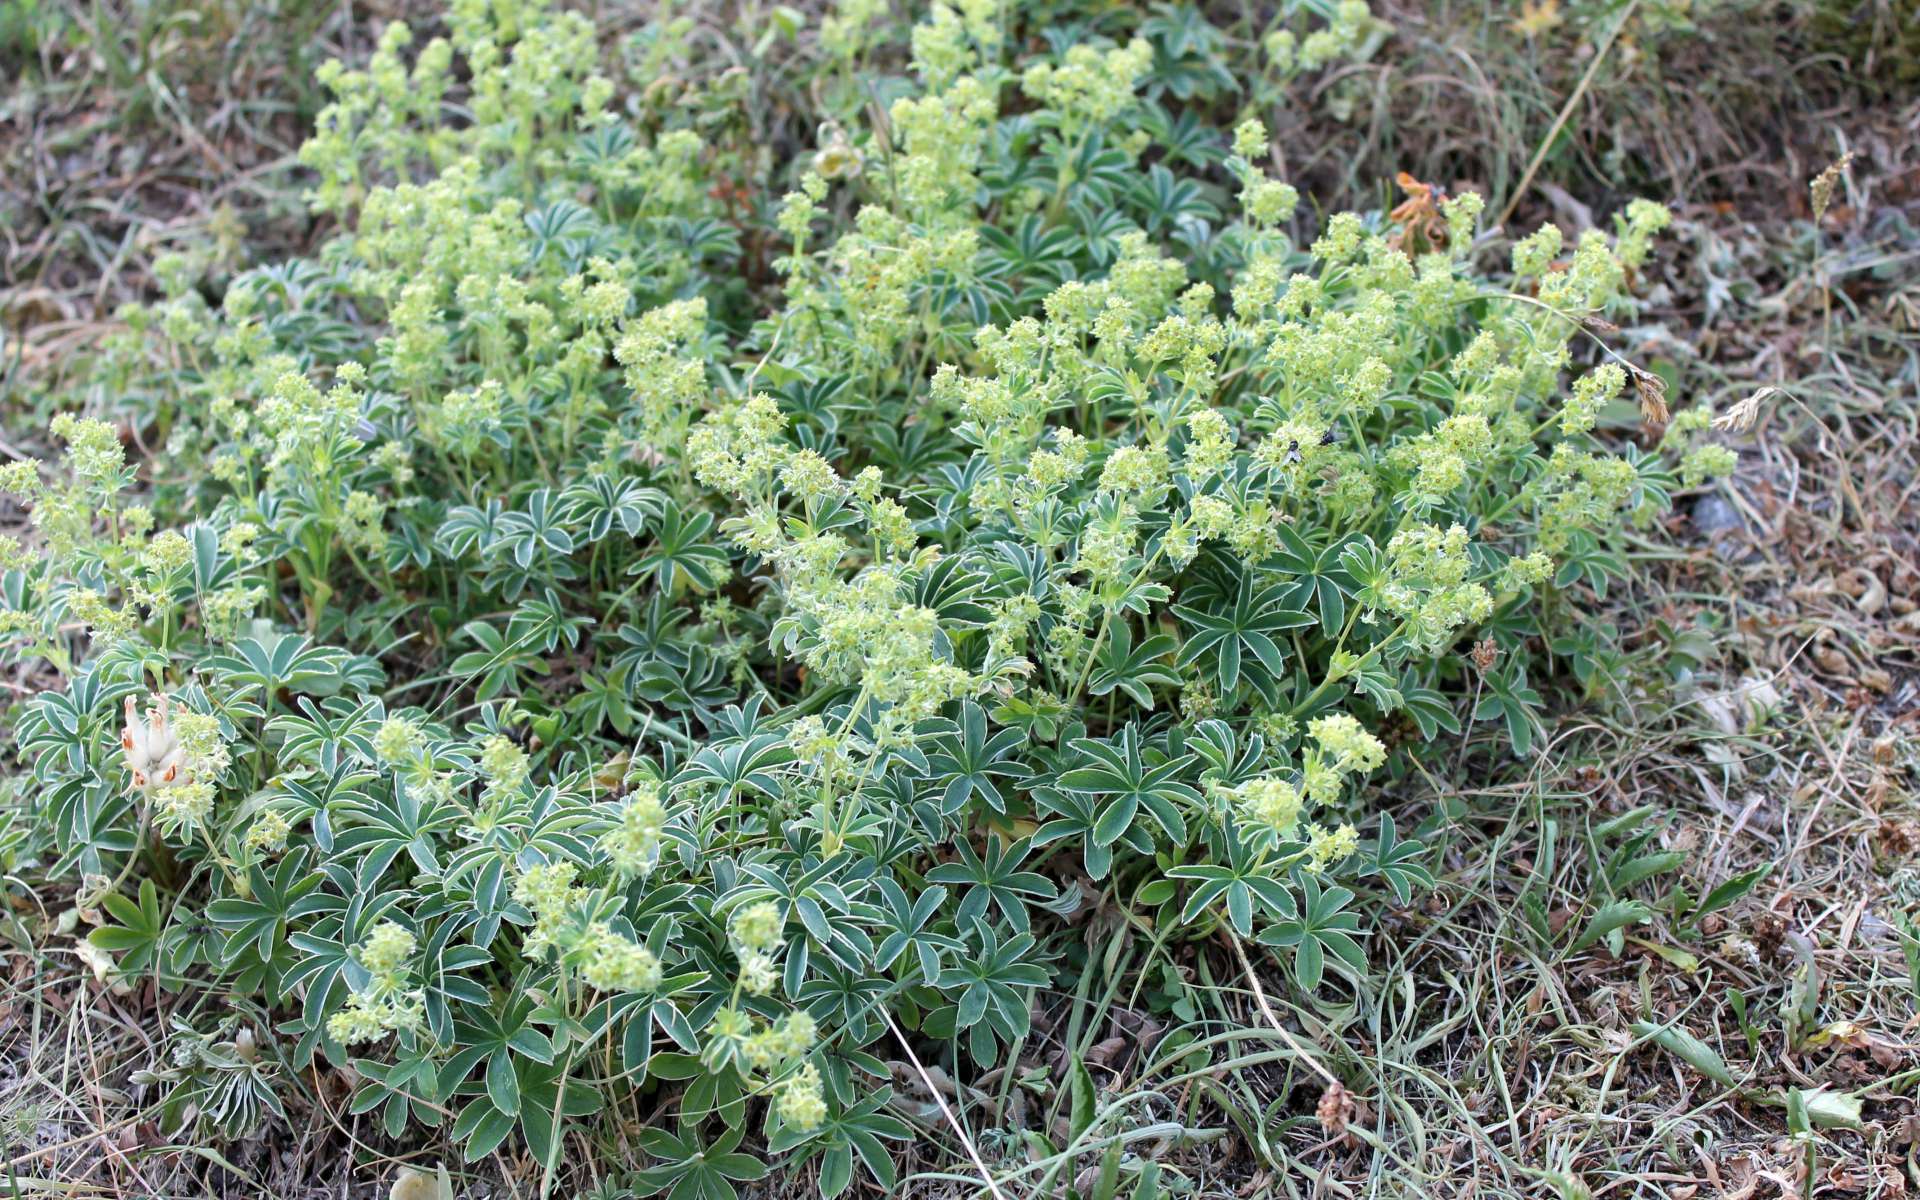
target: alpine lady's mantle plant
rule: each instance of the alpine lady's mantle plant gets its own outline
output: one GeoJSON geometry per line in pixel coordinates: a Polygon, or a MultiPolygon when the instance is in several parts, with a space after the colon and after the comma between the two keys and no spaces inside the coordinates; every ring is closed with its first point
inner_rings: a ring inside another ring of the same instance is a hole
{"type": "MultiPolygon", "coordinates": [[[[339,234],[315,258],[248,271],[209,310],[190,260],[168,263],[169,299],[135,312],[100,369],[100,417],[60,416],[61,461],[12,463],[0,483],[33,513],[33,544],[2,543],[8,653],[60,674],[14,721],[31,809],[4,851],[75,875],[122,976],[230,996],[260,1024],[244,1055],[205,1032],[181,1034],[171,1115],[240,1127],[317,1056],[360,1073],[355,1103],[395,1134],[445,1121],[472,1157],[517,1138],[551,1168],[567,1128],[639,1090],[678,1088],[676,1127],[649,1130],[643,1186],[719,1189],[765,1168],[733,1147],[762,1118],[768,1155],[818,1164],[827,1195],[862,1167],[891,1184],[885,1140],[908,1135],[883,1086],[892,1025],[960,1070],[1018,1053],[1037,991],[1087,952],[1061,925],[1087,890],[1153,924],[1160,947],[1227,928],[1281,956],[1302,994],[1368,989],[1364,896],[1410,897],[1429,882],[1421,852],[1370,804],[1381,775],[1487,721],[1518,755],[1531,752],[1543,683],[1561,678],[1541,624],[1620,569],[1608,534],[1731,464],[1697,408],[1680,412],[1655,450],[1598,430],[1631,381],[1657,406],[1657,382],[1592,350],[1668,215],[1646,202],[1569,245],[1549,226],[1519,241],[1501,281],[1475,274],[1478,197],[1422,191],[1392,217],[1339,212],[1310,234],[1253,115],[1222,141],[1208,121],[1379,40],[1364,5],[1348,0],[1322,28],[1274,28],[1254,63],[1225,67],[1221,37],[1185,8],[1096,34],[1032,29],[1017,7],[936,4],[907,40],[911,79],[885,79],[883,121],[853,83],[898,52],[871,0],[848,0],[806,44],[836,117],[797,161],[766,163],[719,76],[672,107],[616,93],[585,18],[527,3],[457,2],[426,46],[392,23],[366,69],[325,68],[333,99],[301,157],[339,234]],[[165,452],[130,463],[119,430],[133,423],[165,452]],[[765,203],[737,180],[769,171],[792,189],[765,203]]],[[[689,29],[664,26],[627,51],[699,70],[689,29]]]]}

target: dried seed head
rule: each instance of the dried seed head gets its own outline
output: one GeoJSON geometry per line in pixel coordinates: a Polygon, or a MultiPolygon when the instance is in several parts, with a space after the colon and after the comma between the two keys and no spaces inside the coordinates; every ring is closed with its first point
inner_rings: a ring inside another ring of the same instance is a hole
{"type": "Polygon", "coordinates": [[[1811,202],[1814,221],[1819,222],[1829,208],[1836,188],[1855,157],[1854,151],[1849,150],[1822,171],[1810,184],[1811,202]]]}
{"type": "Polygon", "coordinates": [[[1346,1134],[1349,1122],[1356,1112],[1356,1104],[1348,1090],[1337,1080],[1327,1086],[1316,1107],[1316,1114],[1323,1130],[1331,1137],[1338,1137],[1346,1134]]]}
{"type": "Polygon", "coordinates": [[[1662,428],[1668,424],[1671,415],[1666,402],[1667,383],[1659,375],[1636,366],[1631,369],[1644,421],[1651,427],[1662,428]]]}
{"type": "Polygon", "coordinates": [[[1483,673],[1491,670],[1498,661],[1499,649],[1494,640],[1490,637],[1477,642],[1471,649],[1470,658],[1477,669],[1483,673]]]}
{"type": "Polygon", "coordinates": [[[1733,406],[1726,412],[1712,419],[1712,427],[1719,430],[1738,432],[1747,430],[1757,418],[1761,404],[1781,390],[1775,387],[1769,386],[1761,388],[1733,406]]]}

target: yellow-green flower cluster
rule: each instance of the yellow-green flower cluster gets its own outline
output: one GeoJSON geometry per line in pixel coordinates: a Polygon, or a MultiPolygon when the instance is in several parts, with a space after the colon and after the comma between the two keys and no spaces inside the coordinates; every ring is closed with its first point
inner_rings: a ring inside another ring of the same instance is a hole
{"type": "Polygon", "coordinates": [[[660,800],[658,786],[643,783],[621,804],[617,823],[601,837],[599,845],[616,871],[625,879],[645,878],[658,863],[668,813],[660,800]]]}
{"type": "Polygon", "coordinates": [[[383,921],[372,929],[353,954],[357,962],[366,973],[367,981],[352,988],[345,1006],[327,1020],[327,1036],[347,1046],[378,1040],[390,1032],[414,1032],[420,1028],[424,1019],[424,990],[412,987],[411,962],[418,946],[414,933],[394,921],[383,921]]]}
{"type": "Polygon", "coordinates": [[[803,1010],[791,1010],[780,1021],[761,1023],[750,1013],[731,1005],[718,1009],[707,1031],[703,1057],[710,1069],[719,1070],[732,1062],[751,1078],[763,1076],[773,1092],[775,1110],[780,1119],[803,1133],[818,1128],[827,1115],[820,1075],[816,1067],[805,1059],[817,1043],[820,1034],[813,1018],[803,1010]]]}
{"type": "Polygon", "coordinates": [[[276,809],[269,808],[261,811],[249,826],[244,839],[247,849],[258,855],[272,855],[282,853],[286,848],[291,826],[286,817],[276,809]]]}
{"type": "Polygon", "coordinates": [[[974,173],[998,109],[992,92],[972,76],[962,76],[944,89],[918,98],[902,97],[890,109],[891,123],[904,152],[896,168],[903,203],[911,213],[934,220],[957,203],[970,198],[977,184],[974,173]]]}
{"type": "Polygon", "coordinates": [[[648,992],[658,988],[662,978],[662,967],[657,957],[651,950],[621,936],[604,922],[593,922],[581,932],[576,943],[567,953],[567,959],[577,965],[580,978],[590,987],[610,993],[648,992]]]}
{"type": "Polygon", "coordinates": [[[729,922],[728,935],[740,963],[739,983],[742,990],[752,995],[767,995],[778,981],[774,953],[780,945],[784,923],[776,905],[768,900],[746,905],[735,911],[729,922]]]}
{"type": "Polygon", "coordinates": [[[1604,308],[1616,298],[1625,281],[1625,266],[1615,254],[1605,235],[1599,230],[1589,229],[1581,235],[1568,266],[1563,270],[1550,270],[1541,278],[1539,298],[1551,307],[1575,313],[1594,311],[1604,308]]]}
{"type": "Polygon", "coordinates": [[[696,479],[703,485],[738,499],[760,498],[787,456],[787,449],[779,442],[786,423],[775,402],[768,396],[756,393],[742,402],[725,406],[707,415],[691,433],[686,446],[687,460],[696,479]]]}
{"type": "Polygon", "coordinates": [[[1517,277],[1534,278],[1544,276],[1562,249],[1563,233],[1557,225],[1547,223],[1513,245],[1511,256],[1512,273],[1517,277]]]}
{"type": "Polygon", "coordinates": [[[1637,269],[1643,265],[1649,253],[1653,238],[1670,226],[1673,218],[1669,208],[1659,203],[1642,197],[1630,200],[1624,212],[1616,218],[1619,231],[1615,250],[1621,262],[1631,268],[1637,269]]]}
{"type": "Polygon", "coordinates": [[[189,837],[209,824],[217,798],[217,783],[231,762],[230,749],[217,717],[179,707],[168,714],[162,708],[158,724],[150,712],[149,728],[166,733],[171,739],[171,750],[150,768],[151,801],[156,825],[169,837],[189,837]]]}
{"type": "Polygon", "coordinates": [[[1562,409],[1560,427],[1566,436],[1575,436],[1593,429],[1602,410],[1619,395],[1626,382],[1626,374],[1620,366],[1610,362],[1602,364],[1575,381],[1571,396],[1562,409]]]}
{"type": "Polygon", "coordinates": [[[708,311],[703,297],[660,305],[626,324],[613,346],[614,357],[625,370],[625,380],[634,400],[640,445],[656,454],[678,456],[707,394],[705,359],[688,351],[704,334],[708,311]]]}
{"type": "Polygon", "coordinates": [[[1400,529],[1389,542],[1387,552],[1393,578],[1382,593],[1385,608],[1403,620],[1406,638],[1427,654],[1438,654],[1453,641],[1462,627],[1484,621],[1492,612],[1492,598],[1483,585],[1468,579],[1472,566],[1467,551],[1468,533],[1457,523],[1444,530],[1432,525],[1422,524],[1400,529]]]}
{"type": "Polygon", "coordinates": [[[1594,528],[1612,520],[1631,501],[1638,478],[1631,462],[1605,454],[1583,453],[1564,441],[1555,446],[1541,475],[1528,484],[1522,496],[1534,503],[1538,548],[1551,555],[1562,553],[1576,531],[1594,528]]]}
{"type": "MultiPolygon", "coordinates": [[[[1335,803],[1348,777],[1370,773],[1385,764],[1385,746],[1350,714],[1333,713],[1315,719],[1308,723],[1307,740],[1296,779],[1286,774],[1265,775],[1242,784],[1233,795],[1241,818],[1285,841],[1301,835],[1303,818],[1310,809],[1335,803]]],[[[1358,837],[1348,825],[1330,831],[1318,825],[1306,826],[1308,861],[1317,871],[1352,852],[1358,837]]],[[[1275,728],[1276,736],[1286,731],[1275,728]]]]}
{"type": "Polygon", "coordinates": [[[412,766],[418,762],[426,746],[425,733],[419,723],[409,718],[394,715],[386,717],[376,729],[372,742],[374,751],[380,761],[390,766],[412,766]]]}
{"type": "Polygon", "coordinates": [[[1314,824],[1308,828],[1308,866],[1314,871],[1323,872],[1335,863],[1348,857],[1357,851],[1359,844],[1358,831],[1351,824],[1343,824],[1332,829],[1314,824]]]}
{"type": "Polygon", "coordinates": [[[210,639],[217,641],[231,641],[238,637],[243,626],[266,597],[266,590],[262,587],[237,584],[201,593],[199,606],[202,628],[210,639]]]}
{"type": "Polygon", "coordinates": [[[596,898],[592,889],[574,884],[578,871],[572,862],[560,860],[533,866],[522,873],[514,888],[514,899],[532,912],[535,921],[523,944],[527,955],[542,959],[551,954],[588,986],[606,992],[645,992],[657,988],[663,975],[659,959],[651,950],[619,934],[608,921],[594,915],[596,898]]]}
{"type": "Polygon", "coordinates": [[[524,751],[504,734],[492,734],[482,742],[478,770],[488,793],[494,795],[511,795],[525,786],[531,776],[531,765],[524,751]]]}
{"type": "Polygon", "coordinates": [[[187,837],[208,824],[215,806],[216,790],[212,784],[203,780],[184,779],[178,782],[157,787],[151,795],[156,826],[168,837],[187,837]]]}
{"type": "Polygon", "coordinates": [[[1241,785],[1235,796],[1242,816],[1256,826],[1265,828],[1281,838],[1289,838],[1295,834],[1308,801],[1298,784],[1280,776],[1264,776],[1241,785]]]}
{"type": "Polygon", "coordinates": [[[1737,453],[1724,444],[1709,442],[1694,446],[1683,455],[1680,465],[1680,477],[1684,487],[1697,487],[1710,480],[1724,478],[1733,474],[1738,464],[1737,453]]]}
{"type": "Polygon", "coordinates": [[[1525,555],[1516,555],[1508,560],[1503,570],[1503,591],[1514,592],[1543,584],[1552,578],[1555,565],[1550,555],[1537,550],[1525,555]]]}
{"type": "Polygon", "coordinates": [[[1152,65],[1153,47],[1143,39],[1135,38],[1123,47],[1105,50],[1081,42],[1070,47],[1058,64],[1041,62],[1026,69],[1021,86],[1028,96],[1047,106],[1056,114],[1066,135],[1076,138],[1088,125],[1103,125],[1133,105],[1135,84],[1152,65]]]}
{"type": "Polygon", "coordinates": [[[816,1129],[824,1122],[827,1114],[818,1068],[811,1063],[806,1063],[781,1085],[776,1104],[780,1120],[798,1130],[806,1133],[816,1129]]]}
{"type": "Polygon", "coordinates": [[[821,46],[831,55],[840,59],[850,59],[864,51],[881,32],[883,19],[889,14],[887,0],[835,0],[833,11],[822,20],[820,31],[821,46]]]}
{"type": "Polygon", "coordinates": [[[116,432],[107,423],[97,420],[79,418],[62,412],[53,418],[50,428],[52,434],[67,444],[63,456],[63,464],[80,482],[103,487],[112,487],[124,465],[124,449],[116,432]]]}
{"type": "Polygon", "coordinates": [[[124,451],[116,430],[105,422],[62,413],[52,419],[49,432],[66,444],[60,463],[65,478],[51,484],[42,481],[36,460],[18,459],[0,468],[0,494],[11,495],[30,507],[32,525],[42,534],[49,558],[60,563],[93,540],[96,520],[113,516],[119,490],[128,482],[124,451]]]}

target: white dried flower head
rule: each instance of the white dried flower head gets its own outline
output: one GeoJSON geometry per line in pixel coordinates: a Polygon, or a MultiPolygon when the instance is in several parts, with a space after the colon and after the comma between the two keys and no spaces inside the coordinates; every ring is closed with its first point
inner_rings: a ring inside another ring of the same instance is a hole
{"type": "Polygon", "coordinates": [[[133,787],[147,793],[157,786],[170,785],[182,779],[182,752],[178,737],[170,722],[170,699],[165,693],[154,693],[144,719],[138,714],[136,697],[128,696],[124,702],[125,723],[120,737],[125,764],[131,774],[133,787]]]}

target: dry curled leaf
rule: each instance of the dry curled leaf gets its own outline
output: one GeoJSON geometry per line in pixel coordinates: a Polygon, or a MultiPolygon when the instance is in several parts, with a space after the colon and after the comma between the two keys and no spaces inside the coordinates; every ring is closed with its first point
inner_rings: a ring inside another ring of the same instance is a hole
{"type": "Polygon", "coordinates": [[[1407,199],[1393,209],[1389,215],[1391,220],[1402,227],[1392,237],[1393,244],[1400,245],[1407,241],[1417,239],[1427,247],[1434,247],[1445,243],[1446,223],[1438,204],[1445,199],[1445,190],[1438,185],[1422,182],[1403,170],[1396,176],[1396,183],[1407,195],[1407,199]]]}

